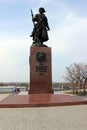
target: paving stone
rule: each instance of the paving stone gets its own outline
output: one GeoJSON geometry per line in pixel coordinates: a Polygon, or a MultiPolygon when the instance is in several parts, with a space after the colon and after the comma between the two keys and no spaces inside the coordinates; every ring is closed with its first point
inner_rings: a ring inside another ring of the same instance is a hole
{"type": "Polygon", "coordinates": [[[8,108],[0,109],[0,130],[87,130],[87,105],[80,105],[76,106],[70,106],[52,107],[46,107],[28,108],[8,108]]]}

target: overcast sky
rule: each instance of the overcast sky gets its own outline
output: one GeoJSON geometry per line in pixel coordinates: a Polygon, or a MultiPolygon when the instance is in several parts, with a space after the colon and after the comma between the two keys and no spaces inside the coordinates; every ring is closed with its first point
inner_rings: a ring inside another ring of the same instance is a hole
{"type": "Polygon", "coordinates": [[[29,37],[30,33],[32,32],[33,26],[31,18],[30,9],[32,9],[34,14],[38,13],[38,8],[40,7],[44,7],[46,11],[46,15],[48,18],[50,28],[49,35],[49,41],[44,44],[46,44],[50,47],[52,48],[52,78],[53,82],[60,82],[64,81],[63,76],[65,75],[66,67],[74,63],[86,63],[87,65],[87,0],[35,0],[0,0],[0,82],[29,82],[29,63],[30,47],[32,43],[32,38],[29,37]]]}

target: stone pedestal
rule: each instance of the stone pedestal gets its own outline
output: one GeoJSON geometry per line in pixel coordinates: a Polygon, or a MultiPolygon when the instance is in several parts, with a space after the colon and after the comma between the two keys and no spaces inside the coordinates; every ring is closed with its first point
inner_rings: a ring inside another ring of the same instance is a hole
{"type": "Polygon", "coordinates": [[[53,93],[52,84],[52,75],[51,60],[51,48],[47,47],[31,47],[30,50],[30,87],[29,94],[39,94],[43,93],[44,94],[49,93],[53,93]]]}

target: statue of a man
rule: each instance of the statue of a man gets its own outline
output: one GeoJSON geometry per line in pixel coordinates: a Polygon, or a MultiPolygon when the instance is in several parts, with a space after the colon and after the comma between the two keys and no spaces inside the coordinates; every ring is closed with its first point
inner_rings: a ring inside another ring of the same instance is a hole
{"type": "Polygon", "coordinates": [[[48,36],[48,32],[46,32],[50,30],[50,28],[49,27],[47,18],[44,13],[46,12],[44,8],[40,7],[42,8],[39,8],[39,14],[36,14],[36,15],[32,17],[32,20],[34,24],[34,28],[32,34],[31,33],[30,37],[33,37],[33,44],[37,44],[39,46],[43,46],[43,42],[45,42],[49,40],[48,36]]]}

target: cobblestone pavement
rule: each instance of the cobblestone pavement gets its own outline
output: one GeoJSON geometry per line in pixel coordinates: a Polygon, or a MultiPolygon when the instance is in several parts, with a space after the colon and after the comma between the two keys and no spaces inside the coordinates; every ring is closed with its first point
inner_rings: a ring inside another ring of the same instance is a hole
{"type": "Polygon", "coordinates": [[[5,109],[0,108],[0,130],[87,130],[87,105],[78,105],[76,106],[70,106],[52,107],[44,107],[26,108],[3,108],[5,109]]]}

